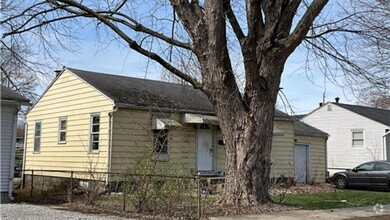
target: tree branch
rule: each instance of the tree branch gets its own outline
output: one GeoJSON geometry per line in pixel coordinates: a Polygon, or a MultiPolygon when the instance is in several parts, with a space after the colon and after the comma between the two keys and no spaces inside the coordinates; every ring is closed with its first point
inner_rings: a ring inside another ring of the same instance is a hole
{"type": "Polygon", "coordinates": [[[94,17],[103,23],[117,34],[124,40],[127,42],[130,48],[151,59],[157,62],[165,68],[177,76],[188,82],[192,85],[197,89],[201,89],[202,85],[194,78],[177,69],[166,61],[160,56],[154,53],[143,48],[135,41],[126,34],[115,25],[99,13],[93,10],[88,7],[71,0],[58,0],[61,2],[69,5],[79,9],[85,12],[94,17]]]}
{"type": "Polygon", "coordinates": [[[228,19],[237,38],[241,45],[242,47],[244,40],[245,42],[246,37],[243,32],[241,27],[231,7],[230,0],[225,0],[224,3],[225,12],[228,19]]]}
{"type": "Polygon", "coordinates": [[[290,35],[285,43],[286,48],[285,55],[288,55],[292,53],[295,49],[302,41],[305,37],[313,23],[316,17],[317,17],[328,2],[328,0],[314,0],[307,9],[306,11],[298,23],[294,30],[290,35]]]}

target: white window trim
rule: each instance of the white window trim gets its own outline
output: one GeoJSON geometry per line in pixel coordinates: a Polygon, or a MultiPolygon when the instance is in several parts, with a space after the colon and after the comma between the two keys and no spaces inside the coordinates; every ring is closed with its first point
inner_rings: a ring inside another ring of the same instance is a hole
{"type": "Polygon", "coordinates": [[[101,120],[100,113],[92,113],[91,115],[90,113],[90,118],[89,135],[89,153],[98,153],[100,148],[100,132],[101,120]],[[92,143],[93,139],[92,141],[92,135],[94,134],[98,134],[99,136],[99,146],[97,150],[93,150],[92,147],[93,146],[92,143]],[[93,117],[95,116],[99,116],[99,132],[92,132],[93,122],[93,117]]]}
{"type": "Polygon", "coordinates": [[[365,133],[364,129],[352,129],[350,132],[350,140],[351,148],[354,149],[365,149],[366,142],[365,133]],[[354,147],[353,142],[354,138],[353,140],[353,133],[355,132],[362,132],[363,138],[363,146],[361,147],[354,147]]]}
{"type": "Polygon", "coordinates": [[[68,120],[66,116],[62,116],[64,117],[59,117],[58,124],[58,144],[66,144],[67,134],[68,120]],[[61,121],[66,121],[66,126],[65,130],[61,130],[61,121]],[[61,132],[65,132],[65,141],[61,141],[60,139],[61,135],[61,132]]]}
{"type": "Polygon", "coordinates": [[[39,154],[41,152],[41,148],[42,132],[42,121],[40,120],[38,120],[34,122],[34,128],[33,143],[33,153],[35,154],[39,154]],[[36,136],[36,124],[39,123],[40,123],[40,135],[39,137],[40,141],[39,148],[36,152],[35,142],[35,138],[39,136],[36,136]]]}

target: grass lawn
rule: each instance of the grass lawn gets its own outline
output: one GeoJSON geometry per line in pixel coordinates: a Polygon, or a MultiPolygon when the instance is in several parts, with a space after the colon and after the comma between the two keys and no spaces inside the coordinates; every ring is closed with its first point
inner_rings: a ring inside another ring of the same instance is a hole
{"type": "MultiPolygon", "coordinates": [[[[286,195],[283,204],[290,206],[299,207],[310,210],[317,209],[346,208],[346,207],[369,206],[377,204],[390,204],[390,192],[382,191],[375,191],[353,190],[344,190],[339,192],[333,192],[313,194],[306,194],[286,195]]],[[[274,200],[277,201],[279,200],[279,196],[274,196],[274,200]]]]}
{"type": "Polygon", "coordinates": [[[22,164],[23,160],[23,150],[16,150],[15,155],[15,163],[18,164],[22,164]]]}

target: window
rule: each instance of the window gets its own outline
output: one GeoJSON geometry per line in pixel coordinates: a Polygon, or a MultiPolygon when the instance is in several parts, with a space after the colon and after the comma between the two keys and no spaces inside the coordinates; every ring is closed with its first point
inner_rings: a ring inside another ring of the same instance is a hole
{"type": "Polygon", "coordinates": [[[58,143],[66,143],[67,124],[67,118],[65,117],[61,117],[59,118],[58,133],[58,143]]]}
{"type": "Polygon", "coordinates": [[[378,171],[388,171],[386,172],[390,171],[390,164],[386,163],[378,163],[375,165],[375,169],[373,170],[378,171]]]}
{"type": "Polygon", "coordinates": [[[357,148],[363,148],[364,146],[364,135],[363,131],[352,131],[352,147],[357,148]]]}
{"type": "Polygon", "coordinates": [[[374,166],[374,163],[366,163],[361,165],[357,167],[356,166],[356,171],[372,171],[374,166]]]}
{"type": "Polygon", "coordinates": [[[34,153],[38,153],[40,152],[41,138],[41,123],[42,122],[39,121],[35,122],[35,126],[34,139],[34,153]]]}
{"type": "Polygon", "coordinates": [[[153,138],[155,149],[156,150],[154,150],[156,154],[168,154],[168,130],[166,129],[162,130],[153,130],[153,138]]]}
{"type": "Polygon", "coordinates": [[[96,114],[92,114],[94,115],[91,115],[90,124],[90,150],[91,152],[95,152],[99,150],[99,139],[100,121],[100,115],[96,114]]]}

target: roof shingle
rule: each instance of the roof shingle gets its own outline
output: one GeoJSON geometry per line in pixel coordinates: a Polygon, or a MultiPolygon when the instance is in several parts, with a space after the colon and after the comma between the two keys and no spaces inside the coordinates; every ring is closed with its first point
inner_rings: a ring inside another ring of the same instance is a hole
{"type": "Polygon", "coordinates": [[[30,102],[30,100],[16,92],[10,89],[3,85],[1,85],[1,100],[13,101],[17,102],[28,103],[30,102]]]}
{"type": "MultiPolygon", "coordinates": [[[[76,69],[67,67],[67,69],[91,85],[111,99],[120,107],[130,107],[148,108],[153,107],[157,109],[181,112],[205,114],[214,115],[215,113],[212,105],[207,96],[202,92],[193,88],[192,86],[184,84],[180,84],[144,79],[122,76],[94,72],[76,69]]],[[[276,109],[275,114],[275,118],[281,118],[290,119],[290,116],[276,109]]]]}
{"type": "Polygon", "coordinates": [[[365,117],[373,120],[380,123],[390,126],[390,110],[383,109],[370,107],[363,106],[353,105],[338,103],[332,103],[334,104],[341,107],[356,113],[365,117]]]}

